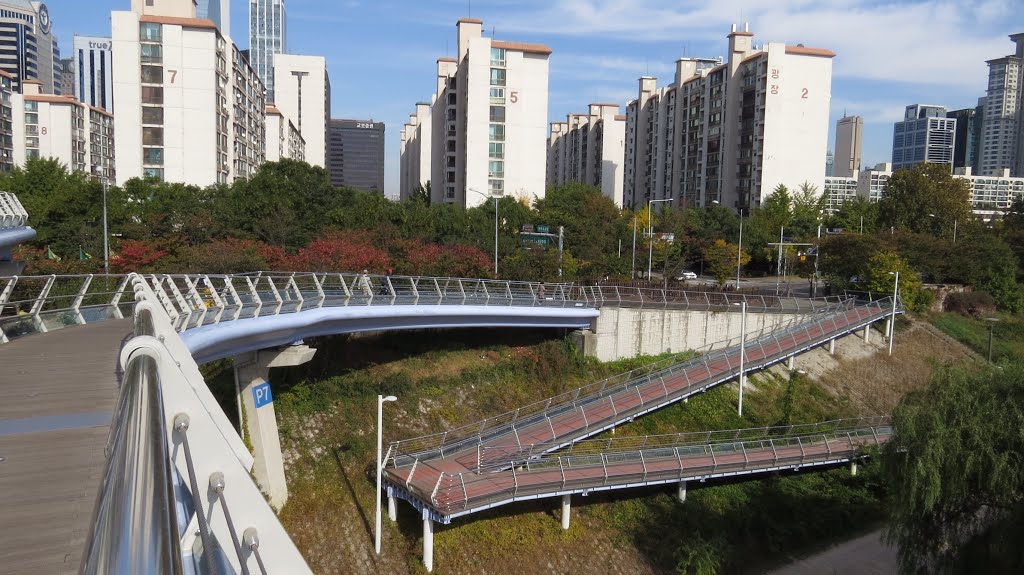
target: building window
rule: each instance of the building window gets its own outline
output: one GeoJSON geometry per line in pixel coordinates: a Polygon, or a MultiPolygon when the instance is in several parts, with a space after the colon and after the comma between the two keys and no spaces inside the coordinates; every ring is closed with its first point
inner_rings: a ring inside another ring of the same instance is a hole
{"type": "Polygon", "coordinates": [[[489,143],[489,157],[492,159],[504,159],[504,143],[495,143],[491,142],[493,143],[489,143]]]}
{"type": "MultiPolygon", "coordinates": [[[[140,41],[157,42],[161,42],[161,25],[154,23],[140,23],[140,35],[139,37],[140,41]]],[[[147,1],[147,6],[153,6],[152,2],[147,1]]]]}
{"type": "Polygon", "coordinates": [[[506,64],[506,53],[505,49],[501,48],[495,48],[491,47],[491,60],[490,65],[495,66],[504,67],[506,64]]]}
{"type": "Polygon", "coordinates": [[[498,195],[503,194],[504,188],[503,184],[503,180],[497,179],[488,179],[488,185],[489,191],[491,195],[498,195]]]}
{"type": "Polygon", "coordinates": [[[159,165],[163,165],[163,148],[143,148],[143,164],[159,165]]]}
{"type": "Polygon", "coordinates": [[[142,104],[163,104],[163,87],[142,86],[142,104]]]}
{"type": "Polygon", "coordinates": [[[143,170],[143,178],[154,178],[162,181],[164,178],[164,170],[161,168],[144,167],[143,170]]]}
{"type": "Polygon", "coordinates": [[[498,68],[490,68],[490,86],[506,86],[506,70],[498,68]]]}
{"type": "Polygon", "coordinates": [[[25,104],[25,110],[28,111],[37,111],[38,107],[38,103],[34,101],[26,101],[25,104]]]}
{"type": "Polygon", "coordinates": [[[504,178],[503,161],[493,161],[489,161],[489,169],[488,173],[490,178],[504,178]]]}
{"type": "Polygon", "coordinates": [[[163,70],[162,66],[142,65],[141,70],[141,80],[143,83],[162,84],[163,74],[163,70]]]}
{"type": "Polygon", "coordinates": [[[155,44],[140,44],[141,63],[162,63],[162,49],[161,45],[155,44]]]}
{"type": "Polygon", "coordinates": [[[490,106],[490,122],[505,122],[505,106],[490,106]]]}
{"type": "Polygon", "coordinates": [[[159,107],[148,107],[144,106],[142,109],[142,124],[148,124],[163,125],[163,108],[159,107]]]}
{"type": "Polygon", "coordinates": [[[498,124],[489,124],[489,140],[494,141],[500,142],[504,141],[505,137],[505,126],[498,124]]]}
{"type": "Polygon", "coordinates": [[[163,146],[163,128],[157,127],[145,127],[142,129],[143,137],[143,146],[163,146]]]}
{"type": "Polygon", "coordinates": [[[25,123],[30,124],[38,124],[38,114],[33,112],[34,113],[25,113],[25,123]]]}

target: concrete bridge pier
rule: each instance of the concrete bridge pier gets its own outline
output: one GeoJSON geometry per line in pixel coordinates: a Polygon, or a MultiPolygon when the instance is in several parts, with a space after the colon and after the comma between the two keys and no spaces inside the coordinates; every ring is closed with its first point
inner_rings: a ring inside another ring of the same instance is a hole
{"type": "Polygon", "coordinates": [[[871,325],[869,324],[865,325],[864,329],[863,338],[865,343],[870,343],[870,333],[871,325]]]}
{"type": "Polygon", "coordinates": [[[388,515],[389,519],[393,522],[397,522],[397,499],[394,495],[389,488],[388,493],[388,515]]]}
{"type": "Polygon", "coordinates": [[[795,370],[795,356],[790,356],[787,360],[787,368],[790,372],[795,370]]]}
{"type": "Polygon", "coordinates": [[[852,461],[850,465],[851,474],[852,476],[856,476],[858,472],[857,466],[857,462],[856,461],[852,461]]]}
{"type": "Polygon", "coordinates": [[[423,516],[423,560],[425,568],[427,572],[432,572],[433,568],[433,532],[434,528],[433,521],[428,512],[424,509],[423,516]]]}
{"type": "Polygon", "coordinates": [[[311,360],[317,350],[303,345],[250,352],[235,358],[235,374],[236,390],[239,407],[240,422],[251,446],[254,461],[252,473],[260,487],[268,496],[272,506],[278,510],[287,502],[288,495],[275,410],[268,376],[270,368],[302,365],[311,360]]]}
{"type": "Polygon", "coordinates": [[[571,495],[565,493],[562,497],[561,525],[563,530],[568,530],[570,526],[571,500],[571,495]]]}
{"type": "Polygon", "coordinates": [[[685,503],[687,494],[687,481],[683,480],[678,483],[678,488],[677,497],[681,503],[685,503]]]}
{"type": "Polygon", "coordinates": [[[829,354],[831,355],[835,355],[836,341],[835,337],[829,341],[829,354]]]}

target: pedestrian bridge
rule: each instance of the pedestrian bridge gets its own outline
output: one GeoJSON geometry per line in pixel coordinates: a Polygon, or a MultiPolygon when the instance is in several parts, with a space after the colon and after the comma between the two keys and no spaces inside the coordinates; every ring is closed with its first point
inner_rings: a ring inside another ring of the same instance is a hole
{"type": "MultiPolygon", "coordinates": [[[[242,275],[169,275],[0,277],[0,351],[5,399],[0,405],[0,505],[11,519],[0,526],[0,551],[8,573],[81,572],[301,573],[310,571],[251,476],[261,481],[261,453],[273,447],[249,431],[255,458],[205,385],[198,364],[292,344],[313,336],[374,330],[469,327],[586,328],[604,306],[663,307],[736,311],[739,303],[767,310],[813,312],[834,321],[810,338],[793,342],[802,349],[880,318],[884,301],[863,310],[849,302],[712,295],[695,293],[463,279],[308,273],[290,274],[261,273],[242,275]]],[[[577,395],[569,405],[563,398],[477,427],[476,439],[465,429],[438,438],[395,444],[389,457],[389,485],[442,521],[482,507],[466,490],[462,510],[452,507],[453,471],[442,464],[457,453],[459,464],[482,477],[504,467],[506,473],[551,460],[549,453],[594,434],[627,416],[634,417],[700,389],[689,367],[687,389],[681,392],[669,376],[620,387],[603,382],[595,404],[590,394],[577,395]],[[419,471],[401,477],[402,467],[438,467],[440,482],[419,471]],[[663,400],[651,400],[655,380],[665,393],[663,400]],[[601,404],[612,410],[612,416],[601,419],[601,404]],[[546,438],[539,430],[543,420],[552,431],[546,438]],[[639,409],[622,391],[637,394],[639,409]],[[573,420],[586,419],[581,431],[573,420]]],[[[735,356],[724,350],[711,365],[716,377],[728,377],[735,356]]],[[[758,359],[747,349],[751,369],[778,353],[795,353],[793,346],[781,351],[767,347],[758,359]]],[[[505,501],[501,495],[489,494],[489,507],[505,501]]],[[[274,413],[256,403],[247,413],[274,413]]]]}

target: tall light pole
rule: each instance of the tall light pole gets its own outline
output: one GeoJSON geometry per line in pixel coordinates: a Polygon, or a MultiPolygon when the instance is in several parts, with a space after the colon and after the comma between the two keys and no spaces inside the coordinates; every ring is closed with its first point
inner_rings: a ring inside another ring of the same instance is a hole
{"type": "Polygon", "coordinates": [[[103,249],[104,273],[109,276],[109,260],[108,229],[107,202],[108,181],[102,170],[102,166],[93,166],[93,172],[101,182],[102,188],[102,204],[103,226],[103,249]]]}
{"type": "Polygon", "coordinates": [[[499,205],[498,203],[500,196],[496,194],[490,195],[485,194],[471,187],[468,190],[478,194],[487,198],[494,198],[495,214],[495,228],[494,251],[494,271],[496,277],[498,273],[498,251],[499,213],[499,205]]]}
{"type": "Polygon", "coordinates": [[[398,399],[394,396],[386,396],[378,395],[377,400],[377,456],[376,479],[375,533],[375,551],[378,556],[381,551],[381,500],[382,466],[382,407],[384,402],[392,402],[398,399]]]}
{"type": "Polygon", "coordinates": [[[993,342],[994,326],[996,322],[1000,321],[999,318],[993,317],[988,317],[984,319],[990,323],[989,333],[988,352],[988,359],[989,363],[992,363],[993,357],[993,342]]]}
{"type": "Polygon", "coordinates": [[[651,199],[648,203],[648,210],[649,228],[648,232],[649,246],[649,258],[647,280],[650,281],[652,269],[653,253],[653,203],[660,202],[669,202],[673,200],[669,199],[651,199]]]}
{"type": "Polygon", "coordinates": [[[739,377],[739,392],[738,415],[742,416],[744,385],[745,338],[746,326],[746,300],[741,301],[741,335],[739,377]]]}
{"type": "Polygon", "coordinates": [[[888,353],[890,357],[892,355],[894,335],[895,330],[896,310],[898,295],[899,271],[887,272],[891,275],[895,275],[895,282],[892,309],[889,332],[889,344],[888,353]]]}
{"type": "Polygon", "coordinates": [[[633,222],[633,243],[632,252],[631,275],[631,279],[635,279],[635,271],[636,249],[637,223],[637,217],[634,213],[633,222]]]}
{"type": "Polygon", "coordinates": [[[739,291],[740,287],[740,277],[742,254],[743,224],[743,211],[741,207],[739,210],[739,235],[737,255],[737,267],[736,290],[739,291]]]}

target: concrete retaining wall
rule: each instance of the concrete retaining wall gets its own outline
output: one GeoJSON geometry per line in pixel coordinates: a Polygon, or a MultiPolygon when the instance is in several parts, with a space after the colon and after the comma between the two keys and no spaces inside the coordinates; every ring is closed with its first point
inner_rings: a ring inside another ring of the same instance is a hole
{"type": "MultiPolygon", "coordinates": [[[[656,355],[664,353],[677,353],[733,338],[738,338],[741,330],[741,316],[739,312],[601,307],[600,316],[593,322],[591,331],[577,332],[577,342],[587,355],[606,361],[634,357],[638,355],[656,355]]],[[[752,335],[766,328],[772,329],[792,320],[806,318],[806,314],[760,313],[747,312],[747,334],[752,335]]]]}

